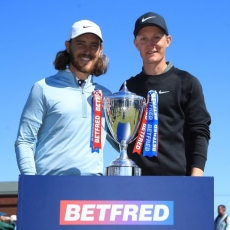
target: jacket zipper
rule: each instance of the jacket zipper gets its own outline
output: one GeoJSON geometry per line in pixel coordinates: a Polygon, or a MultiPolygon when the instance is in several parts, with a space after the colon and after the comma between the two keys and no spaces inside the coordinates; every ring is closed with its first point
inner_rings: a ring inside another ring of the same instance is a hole
{"type": "Polygon", "coordinates": [[[84,88],[82,88],[82,95],[81,93],[82,101],[82,114],[83,118],[87,118],[87,103],[86,99],[85,92],[84,88]]]}

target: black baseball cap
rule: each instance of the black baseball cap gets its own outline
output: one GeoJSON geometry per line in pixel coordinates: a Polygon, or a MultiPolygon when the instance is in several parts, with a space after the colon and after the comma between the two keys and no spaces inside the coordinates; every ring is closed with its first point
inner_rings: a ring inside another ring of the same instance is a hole
{"type": "Polygon", "coordinates": [[[166,35],[168,35],[168,31],[166,23],[163,17],[160,15],[152,12],[148,12],[139,17],[136,21],[134,31],[133,33],[135,37],[136,37],[140,29],[147,26],[156,26],[160,28],[166,35]]]}

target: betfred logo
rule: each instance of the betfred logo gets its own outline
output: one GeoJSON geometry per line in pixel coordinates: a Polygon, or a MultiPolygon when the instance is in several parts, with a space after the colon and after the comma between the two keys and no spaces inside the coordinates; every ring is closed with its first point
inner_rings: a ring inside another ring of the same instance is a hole
{"type": "Polygon", "coordinates": [[[60,225],[173,225],[174,221],[173,205],[173,201],[129,201],[123,200],[119,201],[109,200],[61,200],[60,203],[60,225]]]}

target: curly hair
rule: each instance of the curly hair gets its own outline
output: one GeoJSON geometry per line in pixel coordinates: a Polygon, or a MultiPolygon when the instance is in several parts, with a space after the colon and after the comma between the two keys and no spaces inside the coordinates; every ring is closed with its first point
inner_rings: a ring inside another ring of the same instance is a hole
{"type": "MultiPolygon", "coordinates": [[[[65,70],[70,63],[69,52],[68,54],[67,50],[63,50],[65,51],[59,51],[56,55],[56,57],[53,63],[56,70],[65,70]]],[[[101,54],[98,59],[93,70],[90,74],[95,76],[99,76],[106,73],[108,68],[108,64],[109,60],[107,56],[103,54],[101,54]]]]}

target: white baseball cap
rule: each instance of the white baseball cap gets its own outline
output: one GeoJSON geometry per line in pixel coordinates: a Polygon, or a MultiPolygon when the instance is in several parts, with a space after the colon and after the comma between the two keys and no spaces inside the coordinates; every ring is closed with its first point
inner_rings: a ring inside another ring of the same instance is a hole
{"type": "Polygon", "coordinates": [[[69,40],[77,37],[83,34],[87,33],[91,33],[97,35],[103,42],[102,35],[102,34],[99,26],[93,22],[88,20],[83,20],[76,22],[72,25],[69,36],[69,40]]]}
{"type": "Polygon", "coordinates": [[[17,216],[15,215],[11,215],[10,219],[12,220],[10,221],[17,221],[17,216]]]}

